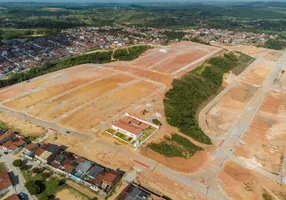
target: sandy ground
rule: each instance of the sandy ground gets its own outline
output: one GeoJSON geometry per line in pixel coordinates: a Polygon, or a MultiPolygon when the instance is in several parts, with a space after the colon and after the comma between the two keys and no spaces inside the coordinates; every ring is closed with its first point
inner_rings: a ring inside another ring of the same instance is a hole
{"type": "Polygon", "coordinates": [[[107,120],[110,118],[114,117],[119,113],[120,113],[126,109],[141,98],[145,97],[146,95],[150,94],[158,89],[158,86],[148,82],[141,81],[125,87],[114,92],[109,95],[102,98],[88,106],[80,110],[75,112],[63,119],[58,122],[62,125],[72,127],[82,132],[90,130],[98,125],[102,122],[107,120]]]}
{"type": "Polygon", "coordinates": [[[67,189],[65,189],[57,193],[55,198],[59,199],[60,200],[88,200],[88,198],[83,196],[77,192],[73,190],[67,189]]]}
{"type": "Polygon", "coordinates": [[[270,92],[265,99],[258,112],[255,116],[250,126],[244,135],[241,141],[235,148],[234,154],[245,159],[248,159],[250,164],[254,165],[253,166],[262,168],[272,173],[277,174],[281,172],[282,158],[285,150],[286,144],[286,119],[278,116],[285,116],[286,113],[285,100],[286,95],[280,93],[270,92]]]}
{"type": "Polygon", "coordinates": [[[184,41],[180,43],[174,44],[168,47],[156,48],[149,50],[142,55],[137,59],[131,62],[131,65],[142,69],[146,69],[164,73],[165,74],[170,74],[183,67],[210,53],[214,52],[218,48],[191,42],[184,41]]]}
{"type": "Polygon", "coordinates": [[[267,199],[262,197],[264,193],[271,197],[266,200],[283,200],[286,199],[286,187],[281,185],[262,176],[233,162],[227,162],[224,166],[222,170],[218,175],[218,180],[221,181],[222,188],[225,192],[231,199],[238,200],[265,200],[267,199]]]}
{"type": "Polygon", "coordinates": [[[143,148],[142,147],[140,153],[145,156],[157,161],[162,164],[176,171],[182,172],[185,173],[192,173],[197,171],[204,165],[208,158],[208,153],[214,150],[215,148],[210,146],[203,151],[199,151],[194,154],[190,159],[186,159],[178,157],[170,158],[165,157],[160,154],[153,151],[149,149],[143,148]]]}
{"type": "Polygon", "coordinates": [[[230,90],[227,94],[223,96],[220,100],[209,112],[206,117],[206,120],[209,128],[212,134],[219,136],[225,135],[227,131],[238,117],[239,114],[241,114],[247,105],[248,101],[253,97],[257,88],[254,87],[244,83],[238,83],[237,85],[230,90]]]}
{"type": "Polygon", "coordinates": [[[255,63],[255,64],[247,73],[246,72],[242,78],[242,80],[248,83],[260,85],[264,82],[265,79],[269,74],[271,70],[271,66],[268,65],[270,64],[262,63],[255,63]]]}
{"type": "Polygon", "coordinates": [[[69,76],[69,78],[63,80],[57,83],[40,90],[24,96],[16,99],[12,101],[5,103],[4,105],[12,108],[17,110],[21,110],[30,107],[47,99],[60,94],[66,91],[74,88],[81,85],[89,82],[97,78],[108,75],[111,72],[105,69],[95,69],[83,74],[79,73],[78,74],[69,76]]]}
{"type": "Polygon", "coordinates": [[[260,56],[260,54],[264,53],[268,51],[269,51],[269,49],[254,47],[256,46],[242,45],[228,45],[216,44],[216,46],[230,50],[235,51],[239,51],[243,53],[247,54],[251,56],[256,57],[260,56]]]}
{"type": "Polygon", "coordinates": [[[21,118],[16,117],[9,114],[8,113],[0,112],[0,121],[3,121],[15,130],[18,130],[22,135],[29,136],[39,136],[47,132],[46,131],[44,128],[43,128],[21,118]]]}
{"type": "Polygon", "coordinates": [[[280,57],[282,53],[278,51],[271,51],[267,53],[264,57],[264,59],[271,61],[275,61],[280,57]]]}
{"type": "Polygon", "coordinates": [[[193,190],[186,186],[179,183],[175,182],[164,176],[156,172],[152,171],[147,171],[143,173],[139,173],[137,178],[135,182],[152,191],[159,194],[164,195],[172,199],[177,200],[177,199],[184,200],[196,200],[198,199],[203,200],[207,200],[208,198],[204,196],[193,191],[193,190]]]}
{"type": "Polygon", "coordinates": [[[121,75],[116,75],[108,78],[102,79],[98,81],[94,82],[83,87],[73,91],[67,94],[53,100],[40,105],[29,111],[29,114],[39,117],[46,120],[52,120],[57,117],[64,114],[73,109],[104,94],[107,93],[123,84],[133,80],[132,78],[127,76],[121,75]]]}
{"type": "Polygon", "coordinates": [[[131,160],[123,156],[119,155],[114,155],[114,152],[107,151],[108,147],[104,145],[106,144],[95,145],[95,140],[91,137],[85,138],[84,136],[80,135],[73,135],[73,137],[67,136],[57,135],[57,139],[55,141],[54,139],[54,135],[52,135],[45,139],[45,142],[47,142],[60,145],[64,145],[68,147],[67,151],[71,152],[95,162],[102,165],[103,166],[108,167],[114,169],[118,169],[118,168],[124,171],[129,171],[133,169],[134,164],[133,160],[131,160]]]}
{"type": "Polygon", "coordinates": [[[94,66],[86,64],[88,65],[82,65],[70,68],[52,73],[47,75],[42,78],[33,79],[31,82],[24,82],[19,84],[19,86],[15,85],[14,85],[1,89],[0,96],[0,101],[14,97],[20,94],[34,89],[45,84],[46,85],[54,82],[69,76],[75,73],[85,70],[94,68],[92,67],[94,66]]]}

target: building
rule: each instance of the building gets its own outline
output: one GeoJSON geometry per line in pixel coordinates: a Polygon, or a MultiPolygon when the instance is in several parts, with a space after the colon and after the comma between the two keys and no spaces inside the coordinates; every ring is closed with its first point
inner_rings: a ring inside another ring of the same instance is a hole
{"type": "Polygon", "coordinates": [[[36,149],[35,154],[35,158],[38,160],[42,163],[46,164],[47,163],[51,163],[62,150],[61,147],[53,144],[46,143],[42,143],[38,149],[36,149]]]}
{"type": "Polygon", "coordinates": [[[11,131],[7,131],[7,132],[0,134],[0,144],[2,144],[7,141],[13,138],[14,138],[15,134],[15,132],[11,131]]]}
{"type": "Polygon", "coordinates": [[[5,200],[20,200],[20,198],[16,195],[18,194],[12,194],[12,195],[4,199],[5,200]]]}
{"type": "Polygon", "coordinates": [[[9,176],[8,172],[3,172],[1,173],[0,174],[0,195],[5,193],[12,189],[13,187],[12,183],[9,176]]]}
{"type": "Polygon", "coordinates": [[[80,162],[78,166],[76,168],[73,174],[75,176],[83,180],[84,177],[92,166],[96,164],[88,160],[82,158],[82,162],[80,162]]]}
{"type": "Polygon", "coordinates": [[[39,145],[35,143],[32,143],[28,144],[28,145],[24,147],[24,150],[23,154],[30,157],[33,157],[35,154],[36,149],[39,148],[39,145]]]}
{"type": "Polygon", "coordinates": [[[2,148],[6,151],[10,153],[16,153],[22,149],[26,143],[22,138],[23,137],[16,137],[7,141],[2,144],[2,148]]]}
{"type": "Polygon", "coordinates": [[[128,137],[130,137],[135,140],[138,140],[145,130],[149,128],[151,125],[144,122],[140,120],[134,118],[128,115],[125,115],[125,116],[121,118],[112,125],[112,129],[113,129],[127,136],[128,137]]]}
{"type": "Polygon", "coordinates": [[[111,191],[121,178],[122,174],[121,172],[116,171],[109,169],[105,169],[107,170],[102,171],[94,178],[93,183],[98,189],[100,189],[101,194],[104,195],[108,194],[111,191]]]}

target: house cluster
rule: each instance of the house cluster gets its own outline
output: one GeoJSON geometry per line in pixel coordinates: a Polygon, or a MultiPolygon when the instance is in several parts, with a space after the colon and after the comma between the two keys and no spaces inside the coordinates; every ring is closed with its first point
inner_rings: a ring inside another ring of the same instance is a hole
{"type": "Polygon", "coordinates": [[[117,199],[120,200],[169,200],[169,198],[164,196],[159,195],[148,190],[147,189],[133,183],[130,183],[119,195],[117,199]]]}
{"type": "Polygon", "coordinates": [[[192,39],[196,38],[202,41],[207,43],[214,42],[220,43],[241,44],[250,44],[261,45],[265,43],[268,39],[273,39],[277,37],[277,35],[271,35],[262,33],[242,32],[237,32],[228,30],[216,29],[208,29],[202,28],[200,29],[191,29],[185,30],[183,31],[187,34],[184,36],[186,39],[192,39]]]}
{"type": "Polygon", "coordinates": [[[22,156],[26,158],[31,159],[44,165],[59,173],[64,174],[75,181],[81,184],[88,186],[93,190],[98,192],[102,196],[106,196],[116,185],[120,180],[124,174],[124,172],[104,167],[98,164],[84,158],[76,155],[70,152],[65,151],[65,147],[47,143],[30,143],[29,145],[25,146],[23,151],[22,156]]]}
{"type": "Polygon", "coordinates": [[[0,196],[6,193],[12,189],[13,187],[12,183],[10,179],[9,174],[8,172],[1,172],[0,175],[0,196]]]}
{"type": "Polygon", "coordinates": [[[12,131],[8,131],[0,128],[0,144],[3,150],[10,153],[16,153],[18,152],[27,144],[23,136],[18,135],[16,132],[12,131]]]}
{"type": "Polygon", "coordinates": [[[160,43],[162,35],[158,29],[147,29],[143,32],[142,28],[132,28],[120,26],[114,26],[112,27],[106,26],[104,27],[86,27],[63,30],[60,34],[56,35],[37,38],[25,39],[3,40],[4,45],[0,46],[0,74],[6,74],[10,72],[17,72],[22,71],[28,68],[32,68],[58,59],[88,51],[104,48],[114,48],[124,46],[131,44],[160,43]]]}

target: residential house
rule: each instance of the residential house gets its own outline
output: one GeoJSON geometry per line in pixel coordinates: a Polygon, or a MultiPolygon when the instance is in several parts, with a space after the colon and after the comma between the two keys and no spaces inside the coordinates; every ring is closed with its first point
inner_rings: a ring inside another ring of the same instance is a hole
{"type": "Polygon", "coordinates": [[[95,165],[91,167],[87,174],[88,178],[89,177],[91,181],[96,177],[98,176],[98,174],[102,172],[103,170],[104,172],[104,168],[96,164],[95,165]]]}
{"type": "Polygon", "coordinates": [[[123,173],[109,169],[105,169],[107,170],[102,171],[94,178],[93,183],[95,186],[95,187],[99,188],[102,195],[107,195],[118,182],[120,179],[123,173]]]}
{"type": "Polygon", "coordinates": [[[45,143],[41,143],[39,148],[35,151],[35,158],[42,163],[47,164],[51,163],[62,150],[61,147],[54,144],[45,143]]]}
{"type": "Polygon", "coordinates": [[[13,139],[9,140],[2,144],[2,148],[6,151],[10,153],[16,153],[20,151],[26,143],[23,139],[22,137],[14,137],[13,139]]]}
{"type": "Polygon", "coordinates": [[[64,170],[65,170],[64,164],[74,162],[72,161],[76,160],[76,158],[73,153],[69,152],[62,151],[61,153],[57,155],[55,159],[51,162],[51,166],[52,166],[57,169],[64,170]]]}
{"type": "Polygon", "coordinates": [[[84,180],[85,176],[87,176],[87,173],[95,163],[92,162],[83,158],[81,158],[81,161],[74,171],[73,175],[83,180],[84,180]]]}
{"type": "Polygon", "coordinates": [[[24,150],[23,154],[29,157],[34,157],[36,149],[40,148],[39,147],[39,145],[35,143],[32,143],[28,144],[28,145],[24,147],[24,150]]]}
{"type": "Polygon", "coordinates": [[[5,193],[12,189],[13,187],[12,183],[9,176],[8,172],[3,172],[1,173],[0,174],[0,195],[5,193]]]}
{"type": "Polygon", "coordinates": [[[0,134],[0,144],[2,144],[7,141],[13,138],[14,138],[15,134],[15,132],[11,131],[7,131],[7,132],[0,134]]]}
{"type": "Polygon", "coordinates": [[[20,198],[16,195],[18,194],[13,194],[8,197],[3,200],[20,200],[20,198]]]}

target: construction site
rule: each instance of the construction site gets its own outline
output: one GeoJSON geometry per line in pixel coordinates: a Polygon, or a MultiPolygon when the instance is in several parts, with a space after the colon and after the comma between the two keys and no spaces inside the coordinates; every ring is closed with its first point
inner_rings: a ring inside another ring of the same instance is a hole
{"type": "Polygon", "coordinates": [[[238,45],[234,46],[222,45],[212,46],[189,42],[181,42],[175,44],[150,49],[133,61],[119,61],[103,64],[86,64],[51,73],[31,80],[7,87],[0,90],[0,117],[4,122],[17,124],[17,120],[23,120],[26,127],[36,125],[44,136],[43,141],[60,145],[65,145],[72,152],[110,168],[119,168],[129,173],[137,173],[136,181],[146,187],[174,199],[264,199],[265,194],[269,195],[275,199],[285,199],[286,165],[284,161],[286,136],[285,127],[285,85],[286,53],[257,47],[238,45]],[[198,115],[198,122],[200,127],[211,140],[212,144],[203,144],[179,132],[177,128],[171,126],[166,122],[163,103],[164,95],[172,86],[172,81],[195,69],[207,60],[228,51],[239,51],[253,57],[255,61],[248,66],[243,72],[236,76],[231,72],[224,75],[223,89],[201,109],[198,115]],[[162,124],[159,131],[149,139],[147,143],[159,141],[176,132],[204,150],[196,152],[190,159],[175,157],[167,158],[144,147],[136,151],[118,140],[106,134],[105,130],[126,113],[150,123],[157,118],[162,124]]]}

